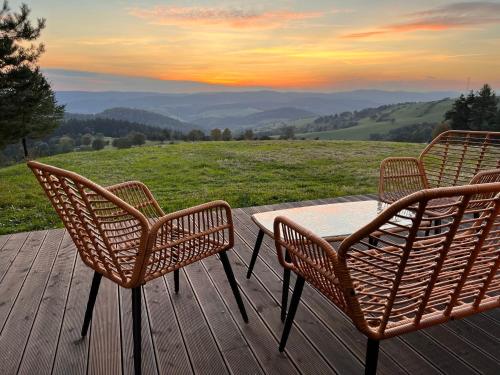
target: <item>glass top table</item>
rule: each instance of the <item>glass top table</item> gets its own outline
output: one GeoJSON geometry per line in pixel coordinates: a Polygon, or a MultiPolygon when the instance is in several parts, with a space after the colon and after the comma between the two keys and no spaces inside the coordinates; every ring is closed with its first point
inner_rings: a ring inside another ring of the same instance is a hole
{"type": "MultiPolygon", "coordinates": [[[[252,219],[259,228],[259,231],[252,255],[247,273],[247,278],[250,278],[257,259],[264,235],[265,233],[274,239],[274,219],[279,216],[284,216],[290,219],[328,241],[341,241],[357,230],[368,224],[380,214],[389,205],[376,200],[363,200],[365,201],[345,202],[313,206],[299,207],[259,213],[252,215],[252,219]]],[[[290,276],[290,270],[285,267],[283,275],[283,282],[281,312],[281,321],[285,319],[288,296],[288,291],[290,276]]],[[[384,229],[389,229],[393,225],[387,225],[384,229]]],[[[370,242],[378,240],[369,238],[370,242]]],[[[286,252],[285,259],[289,256],[286,252]]]]}
{"type": "Polygon", "coordinates": [[[252,215],[252,219],[263,232],[273,237],[273,227],[275,218],[279,216],[284,216],[309,230],[328,241],[340,240],[348,236],[369,223],[382,211],[389,205],[376,200],[364,200],[366,201],[346,202],[313,206],[299,207],[259,213],[252,215]]]}

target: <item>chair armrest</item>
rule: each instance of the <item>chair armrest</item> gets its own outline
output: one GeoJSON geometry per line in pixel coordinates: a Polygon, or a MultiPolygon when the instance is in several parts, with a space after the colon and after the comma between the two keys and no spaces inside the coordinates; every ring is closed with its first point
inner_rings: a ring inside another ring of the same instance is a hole
{"type": "Polygon", "coordinates": [[[424,169],[418,158],[409,157],[395,157],[384,159],[381,163],[380,169],[379,192],[379,199],[384,202],[388,203],[392,203],[410,194],[427,188],[427,182],[424,169]]]}
{"type": "Polygon", "coordinates": [[[340,267],[335,249],[327,242],[310,231],[287,218],[279,216],[274,220],[274,237],[279,261],[283,267],[290,269],[302,277],[319,290],[334,303],[345,312],[349,314],[345,293],[352,289],[349,279],[348,270],[344,267],[340,267]],[[287,251],[290,260],[284,259],[283,250],[287,251]]]}
{"type": "Polygon", "coordinates": [[[144,214],[147,218],[157,218],[165,215],[163,211],[147,186],[141,182],[137,181],[129,181],[106,187],[107,190],[120,198],[144,214]]]}
{"type": "Polygon", "coordinates": [[[160,218],[150,229],[146,254],[146,262],[144,267],[144,280],[146,281],[187,265],[219,252],[232,248],[234,244],[234,233],[231,207],[224,201],[214,201],[168,214],[160,218]]]}

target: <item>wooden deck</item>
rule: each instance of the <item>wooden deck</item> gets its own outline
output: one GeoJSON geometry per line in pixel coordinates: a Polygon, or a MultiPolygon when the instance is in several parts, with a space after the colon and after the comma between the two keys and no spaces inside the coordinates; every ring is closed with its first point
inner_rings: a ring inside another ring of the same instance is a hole
{"type": "MultiPolygon", "coordinates": [[[[143,322],[143,373],[148,374],[258,374],[314,374],[318,373],[359,374],[363,372],[365,339],[341,313],[315,290],[305,287],[285,354],[278,353],[278,342],[283,326],[279,317],[279,307],[282,270],[278,264],[272,240],[266,236],[252,278],[248,281],[245,276],[258,230],[249,217],[253,213],[274,209],[368,198],[360,196],[239,209],[233,210],[237,235],[235,248],[229,255],[237,279],[240,285],[250,321],[248,325],[243,323],[218,258],[213,257],[188,267],[181,274],[179,295],[173,294],[173,275],[150,282],[144,287],[143,322]]],[[[79,337],[92,274],[81,262],[67,233],[61,229],[0,236],[0,374],[116,374],[133,372],[131,314],[131,293],[106,280],[101,285],[89,334],[84,340],[79,337]]],[[[379,363],[379,374],[463,374],[467,373],[500,374],[500,313],[498,309],[490,312],[382,342],[379,363]]]]}

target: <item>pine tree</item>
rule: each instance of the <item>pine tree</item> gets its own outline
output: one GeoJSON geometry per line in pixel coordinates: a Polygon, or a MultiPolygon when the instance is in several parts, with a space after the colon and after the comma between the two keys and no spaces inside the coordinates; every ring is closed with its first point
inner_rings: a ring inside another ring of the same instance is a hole
{"type": "Polygon", "coordinates": [[[445,113],[445,120],[448,120],[452,129],[459,130],[465,130],[469,129],[471,109],[471,107],[475,99],[476,98],[472,90],[466,98],[462,93],[459,98],[454,102],[452,109],[445,113]]]}
{"type": "Polygon", "coordinates": [[[27,157],[26,138],[39,138],[56,128],[63,117],[64,107],[57,105],[53,91],[37,66],[38,59],[44,51],[44,44],[26,46],[26,44],[37,39],[45,26],[45,19],[38,19],[35,27],[29,19],[30,10],[25,4],[21,5],[19,14],[11,11],[6,0],[0,10],[0,147],[13,143],[22,139],[25,155],[27,157]]]}
{"type": "Polygon", "coordinates": [[[469,128],[473,130],[491,130],[496,121],[497,111],[497,99],[495,93],[488,84],[485,84],[477,93],[472,104],[470,114],[470,124],[469,128]]]}

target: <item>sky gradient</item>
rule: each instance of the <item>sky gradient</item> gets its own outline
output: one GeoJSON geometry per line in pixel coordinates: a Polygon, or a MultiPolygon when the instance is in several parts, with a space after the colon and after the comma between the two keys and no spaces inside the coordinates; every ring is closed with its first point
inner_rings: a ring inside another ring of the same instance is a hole
{"type": "MultiPolygon", "coordinates": [[[[241,88],[262,87],[284,90],[332,91],[356,89],[454,90],[463,91],[488,82],[495,88],[500,87],[500,1],[455,2],[422,0],[414,3],[395,1],[340,1],[324,0],[224,1],[40,0],[25,1],[31,7],[33,16],[47,18],[47,27],[41,36],[47,50],[41,61],[56,89],[74,89],[92,87],[98,90],[106,90],[106,75],[112,75],[160,80],[188,81],[241,88]],[[96,75],[78,74],[74,71],[100,73],[96,75]]],[[[17,8],[21,2],[10,0],[11,8],[17,8]]]]}

